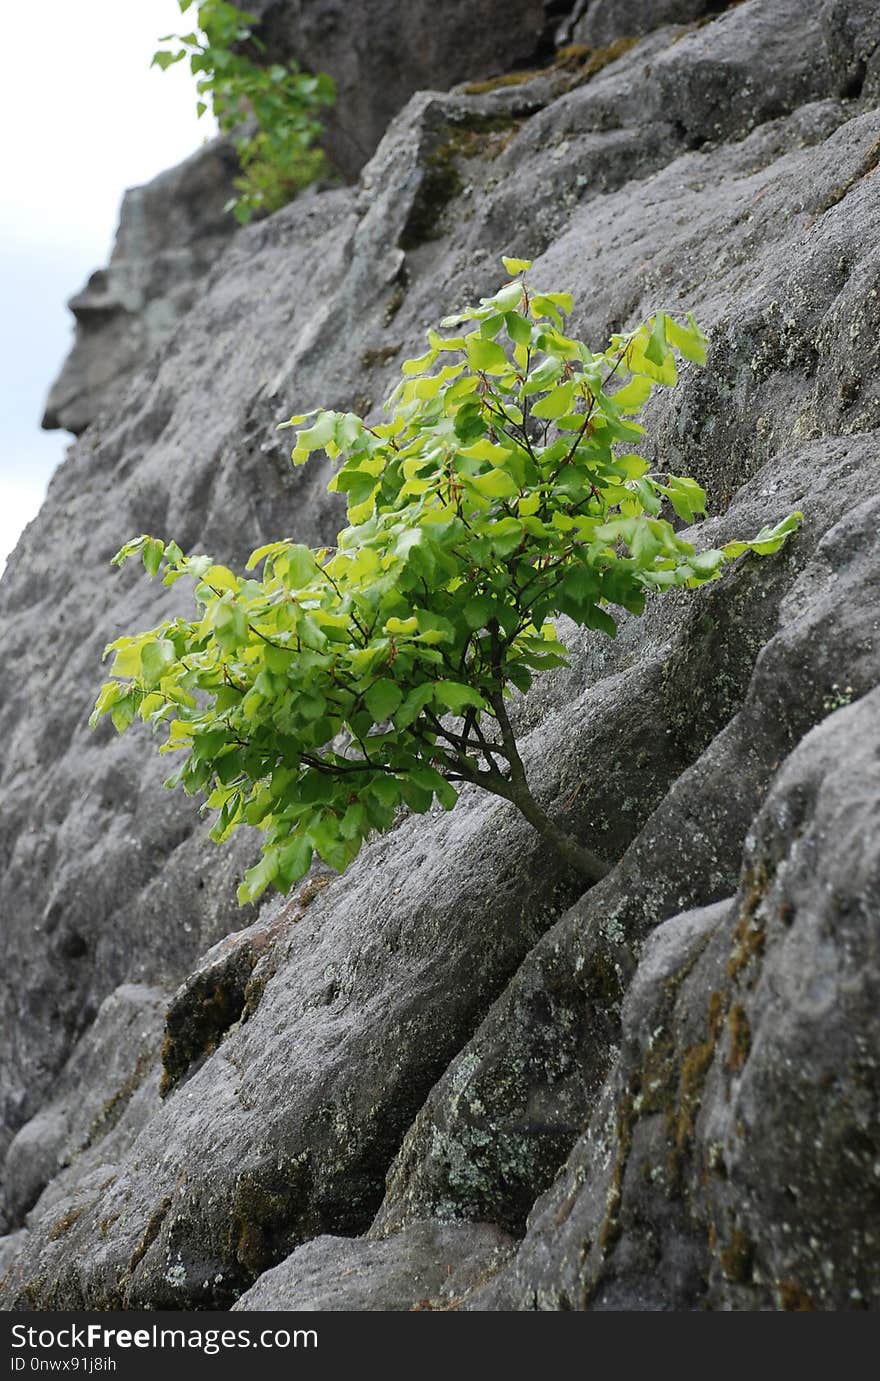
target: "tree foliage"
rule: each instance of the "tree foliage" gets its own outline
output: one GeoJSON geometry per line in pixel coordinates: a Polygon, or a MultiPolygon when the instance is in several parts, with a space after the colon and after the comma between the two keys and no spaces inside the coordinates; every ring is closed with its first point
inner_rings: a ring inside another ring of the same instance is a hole
{"type": "Polygon", "coordinates": [[[285,538],[255,550],[244,574],[144,535],[120,550],[115,563],[139,553],[150,575],[194,579],[198,615],[112,642],[112,678],[102,689],[91,723],[108,713],[121,732],[138,716],[166,734],[160,751],[185,754],[169,784],[206,795],[218,842],[244,822],[266,832],[262,857],[239,888],[240,901],[254,900],[269,883],[285,891],[308,870],[314,851],[341,872],[371,831],[388,829],[401,806],[415,812],[456,805],[458,783],[471,781],[515,803],[566,859],[595,880],[606,868],[601,858],[554,827],[530,791],[506,705],[512,687],[526,692],[535,676],[567,661],[555,621],[559,615],[614,637],[620,609],[639,616],[650,597],[715,580],[726,562],[746,553],[773,554],[800,522],[798,513],[748,539],[701,551],[665,514],[688,525],[705,512],[705,492],[693,478],[653,470],[636,447],[645,429],[634,419],[655,388],[677,383],[676,354],[704,364],[706,341],[691,317],[683,324],[660,312],[597,354],[565,331],[573,300],[567,292],[538,292],[525,282],[529,261],[503,260],[512,279],[493,295],[428,332],[426,353],[403,363],[400,381],[385,405],[387,419],[372,426],[353,413],[320,409],[292,418],[297,466],[318,451],[337,463],[329,488],[346,496],[348,521],[335,546],[317,550],[285,538]]]}
{"type": "MultiPolygon", "coordinates": [[[[222,132],[240,131],[234,139],[242,171],[234,183],[238,194],[227,207],[244,224],[258,212],[268,213],[287,203],[296,193],[326,170],[324,155],[314,143],[322,128],[317,112],[335,99],[334,83],[328,75],[303,73],[295,63],[262,66],[247,54],[260,55],[265,49],[254,33],[255,16],[221,0],[198,0],[196,29],[184,35],[169,34],[159,40],[180,46],[155,52],[152,64],[164,70],[186,59],[197,82],[197,110],[200,117],[211,107],[222,132]],[[248,116],[256,122],[256,132],[245,135],[240,132],[248,116]]],[[[191,9],[196,0],[177,0],[182,14],[191,9]]]]}

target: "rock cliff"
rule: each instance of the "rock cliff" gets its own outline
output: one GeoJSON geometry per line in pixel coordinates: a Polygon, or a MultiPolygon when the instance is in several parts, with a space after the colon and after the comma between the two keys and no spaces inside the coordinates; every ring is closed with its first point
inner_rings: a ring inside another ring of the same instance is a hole
{"type": "Polygon", "coordinates": [[[74,346],[49,393],[42,422],[44,429],[64,429],[80,435],[100,414],[117,411],[133,374],[169,336],[196,299],[202,277],[229,241],[237,224],[223,208],[233,194],[233,180],[239,164],[230,141],[217,139],[147,185],[129,190],[123,199],[113,252],[106,269],[97,270],[68,304],[76,323],[74,346]]]}
{"type": "MultiPolygon", "coordinates": [[[[87,422],[0,581],[0,858],[4,938],[2,1120],[7,1238],[0,1239],[0,1298],[7,1309],[843,1310],[880,1306],[878,1023],[880,879],[880,233],[880,52],[873,0],[532,4],[480,6],[471,44],[427,43],[428,7],[374,0],[345,34],[348,12],[323,0],[275,0],[256,7],[278,52],[339,69],[339,119],[363,131],[365,164],[355,185],[311,191],[267,220],[218,239],[199,269],[182,268],[179,307],[160,341],[142,332],[117,393],[92,378],[79,389],[87,422]],[[290,900],[238,911],[234,885],[257,841],[217,850],[188,802],[166,792],[145,740],[85,729],[107,639],[165,616],[174,597],[107,559],[126,536],[152,530],[235,563],[269,537],[330,538],[340,518],[319,463],[293,472],[273,425],[301,405],[372,408],[439,315],[499,285],[502,252],[535,257],[535,274],[575,292],[577,333],[597,343],[658,307],[694,311],[711,341],[709,365],[650,406],[657,453],[708,487],[713,542],[803,509],[803,530],[771,561],[745,560],[695,596],[668,598],[610,640],[567,628],[571,667],[541,680],[516,708],[526,761],[543,803],[615,862],[611,874],[586,894],[504,803],[467,792],[454,812],[404,820],[339,878],[317,871],[290,900]],[[418,62],[387,46],[403,11],[418,62]]],[[[185,166],[164,181],[170,227],[182,226],[195,172],[185,166]]],[[[156,254],[185,249],[185,231],[171,229],[156,254]]]]}

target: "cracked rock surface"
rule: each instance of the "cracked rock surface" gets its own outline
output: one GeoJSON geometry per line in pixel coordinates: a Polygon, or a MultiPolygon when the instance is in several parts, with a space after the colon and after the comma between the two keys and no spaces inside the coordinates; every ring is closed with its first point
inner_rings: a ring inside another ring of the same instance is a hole
{"type": "MultiPolygon", "coordinates": [[[[375,106],[384,135],[355,186],[313,191],[225,242],[169,336],[145,349],[122,397],[77,440],[0,580],[0,915],[4,929],[0,1130],[7,1236],[0,1239],[0,1302],[9,1309],[833,1310],[878,1308],[878,982],[880,723],[880,89],[870,0],[748,0],[728,6],[595,0],[587,6],[535,6],[567,41],[561,54],[530,47],[465,71],[440,66],[398,113],[375,106]],[[647,409],[649,459],[705,483],[714,517],[692,536],[713,545],[802,509],[803,529],[772,559],[743,558],[715,584],[658,601],[611,640],[563,625],[571,666],[540,679],[513,707],[529,776],[545,807],[614,862],[610,875],[586,894],[506,804],[467,790],[453,813],[403,819],[338,878],[317,872],[292,899],[238,910],[234,883],[256,854],[256,837],[217,849],[190,802],[162,790],[164,767],[142,735],[87,731],[103,645],[123,630],[157,623],[183,598],[107,561],[127,536],[152,531],[235,565],[274,536],[331,542],[341,519],[320,462],[293,471],[275,423],[318,403],[372,414],[437,318],[501,284],[501,253],[535,257],[534,279],[575,294],[572,332],[598,344],[658,308],[694,314],[710,338],[710,360],[647,409]]],[[[276,2],[280,34],[333,6],[276,2]]],[[[374,0],[386,23],[400,8],[374,0]]]]}

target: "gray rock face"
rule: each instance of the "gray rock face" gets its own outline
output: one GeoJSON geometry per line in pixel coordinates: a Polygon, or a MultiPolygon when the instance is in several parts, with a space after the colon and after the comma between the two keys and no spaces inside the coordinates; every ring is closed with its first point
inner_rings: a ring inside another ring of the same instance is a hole
{"type": "Polygon", "coordinates": [[[578,7],[584,11],[575,22],[572,34],[573,40],[597,47],[609,44],[621,38],[639,36],[666,25],[687,25],[708,15],[724,10],[727,6],[727,0],[587,0],[586,4],[578,7]]]}
{"type": "Polygon", "coordinates": [[[128,983],[119,987],[103,1002],[86,1036],[80,1041],[55,1083],[52,1098],[15,1136],[7,1154],[5,1169],[7,1205],[14,1220],[20,1220],[45,1186],[76,1157],[107,1135],[115,1127],[133,1098],[154,1073],[163,1040],[167,995],[158,989],[128,983]]]}
{"type": "Polygon", "coordinates": [[[7,954],[2,999],[0,1145],[39,1108],[76,1038],[89,1026],[104,998],[122,981],[176,986],[196,957],[230,930],[255,918],[234,904],[235,878],[256,854],[256,842],[243,839],[228,853],[215,851],[196,812],[162,788],[167,764],[153,754],[145,737],[119,740],[110,730],[92,734],[84,723],[99,682],[102,645],[128,628],[159,622],[176,604],[132,569],[114,575],[107,562],[122,540],[138,531],[176,531],[184,545],[224,551],[235,561],[279,526],[330,537],[338,525],[320,473],[293,472],[273,429],[280,413],[270,387],[280,368],[308,353],[308,328],[321,318],[344,262],[350,198],[343,192],[301,203],[290,220],[273,227],[270,252],[265,230],[256,227],[238,236],[221,279],[193,311],[202,326],[176,338],[134,386],[124,414],[75,445],[53,479],[44,512],[22,537],[0,585],[0,621],[5,655],[0,666],[0,722],[6,749],[0,768],[0,852],[5,864],[0,890],[7,954]],[[326,237],[320,266],[305,263],[306,247],[319,235],[326,237]],[[299,304],[296,333],[290,325],[293,300],[299,304]]]}
{"type": "MultiPolygon", "coordinates": [[[[527,1237],[514,1261],[468,1295],[473,1308],[685,1308],[878,1307],[864,1239],[852,1256],[830,1227],[829,1204],[840,1198],[842,1233],[868,1212],[869,1097],[876,1097],[876,904],[870,851],[876,809],[851,765],[873,752],[877,645],[880,275],[879,113],[840,76],[860,40],[856,0],[836,20],[788,0],[749,0],[690,33],[659,28],[597,72],[556,66],[526,81],[415,97],[393,122],[357,189],[312,193],[230,243],[173,336],[136,378],[117,419],[94,426],[73,449],[0,583],[1,846],[5,954],[2,1073],[9,1187],[0,1297],[8,1308],[226,1308],[251,1287],[280,1302],[290,1280],[314,1308],[412,1308],[406,1272],[431,1268],[431,1218],[488,1221],[527,1237]],[[257,842],[216,851],[187,803],[160,790],[164,770],[136,737],[90,736],[84,727],[106,639],[175,611],[177,597],[105,562],[126,536],[151,530],[239,565],[250,548],[281,533],[330,541],[338,520],[320,464],[291,472],[273,425],[316,402],[371,411],[429,323],[501,282],[501,252],[536,256],[535,278],[576,293],[574,331],[597,343],[658,307],[694,311],[713,343],[708,369],[684,368],[676,391],[652,404],[648,421],[658,464],[702,479],[718,514],[698,540],[748,534],[799,506],[805,527],[775,559],[744,561],[711,588],[665,599],[610,640],[567,630],[573,661],[515,706],[528,769],[544,803],[617,865],[586,897],[504,804],[467,794],[453,813],[406,821],[366,849],[346,877],[259,915],[234,909],[234,882],[257,842]],[[119,1036],[119,1063],[101,1074],[99,1053],[115,1026],[100,1004],[127,983],[150,989],[152,1053],[166,993],[165,1081],[156,1054],[114,1122],[73,1119],[68,1070],[79,1069],[97,1111],[139,1065],[135,1023],[119,1036]],[[762,859],[761,940],[734,974],[726,970],[762,859]],[[786,1197],[786,1150],[797,1129],[823,1119],[820,1186],[799,1144],[786,1197]],[[656,1091],[647,1036],[660,1026],[656,1091]],[[831,1256],[811,1257],[810,1235],[831,1241],[831,1256]]],[[[488,1270],[471,1221],[436,1248],[469,1282],[488,1270]]]]}
{"type": "Polygon", "coordinates": [[[878,1308],[880,1268],[876,1236],[877,1159],[880,1142],[876,1097],[880,1049],[876,923],[880,898],[880,691],[836,712],[806,738],[780,771],[747,842],[741,884],[733,900],[671,919],[652,934],[624,1005],[622,1048],[590,1121],[560,1176],[535,1210],[516,1259],[494,1282],[473,1294],[466,1307],[475,1309],[722,1310],[838,1310],[878,1308]]]}
{"type": "Polygon", "coordinates": [[[824,0],[820,11],[831,63],[840,94],[849,97],[863,96],[876,100],[880,94],[880,32],[876,7],[872,0],[824,0]]]}
{"type": "MultiPolygon", "coordinates": [[[[880,453],[880,435],[844,445],[815,444],[790,459],[778,457],[756,478],[755,489],[773,483],[777,496],[788,493],[808,514],[805,531],[787,568],[768,580],[768,572],[756,568],[746,590],[729,581],[727,605],[720,586],[713,607],[685,624],[676,639],[657,647],[654,675],[644,664],[638,682],[616,694],[630,703],[630,716],[657,715],[688,692],[676,674],[700,675],[700,706],[689,723],[706,731],[718,712],[711,700],[713,687],[730,686],[722,666],[745,654],[728,640],[740,620],[759,638],[763,621],[775,626],[765,642],[740,710],[667,794],[611,876],[589,892],[538,942],[479,1029],[428,1096],[388,1177],[388,1191],[374,1229],[386,1232],[425,1216],[487,1218],[521,1230],[540,1182],[548,1186],[579,1128],[586,1122],[621,1039],[620,1002],[641,944],[661,920],[685,906],[701,906],[734,892],[740,872],[743,842],[775,768],[832,704],[870,691],[880,662],[880,635],[875,614],[880,577],[880,484],[866,500],[862,488],[880,453]],[[723,629],[724,648],[712,635],[723,629]]],[[[725,522],[744,521],[736,504],[725,522]]]]}
{"type": "Polygon", "coordinates": [[[205,275],[234,234],[238,223],[223,209],[233,192],[232,182],[239,165],[229,140],[218,139],[148,184],[129,190],[123,199],[115,245],[107,268],[96,271],[68,304],[77,324],[74,345],[49,393],[42,424],[45,429],[62,428],[79,435],[102,413],[111,415],[119,408],[132,375],[166,339],[194,303],[205,275]]]}
{"type": "Polygon", "coordinates": [[[823,50],[821,25],[813,7],[796,0],[748,0],[727,10],[711,25],[698,27],[667,47],[650,82],[659,99],[657,114],[670,119],[692,148],[730,136],[736,129],[744,133],[826,92],[829,86],[828,62],[823,50]]]}
{"type": "Polygon", "coordinates": [[[457,1307],[464,1295],[483,1277],[495,1275],[516,1244],[493,1225],[444,1225],[427,1222],[417,1223],[391,1240],[375,1241],[322,1236],[301,1247],[276,1268],[265,1273],[233,1306],[233,1311],[383,1311],[446,1310],[457,1307]]]}
{"type": "MultiPolygon", "coordinates": [[[[220,138],[147,185],[129,190],[123,200],[115,245],[107,268],[97,270],[68,304],[77,324],[74,345],[48,395],[42,425],[80,434],[102,414],[111,418],[121,404],[133,375],[168,338],[195,302],[202,279],[237,232],[238,224],[225,209],[239,165],[230,140],[220,138]]],[[[335,0],[256,0],[249,10],[261,19],[270,57],[294,57],[309,69],[330,71],[338,84],[338,102],[326,115],[328,151],[346,177],[355,177],[375,149],[388,124],[414,91],[425,88],[443,89],[467,77],[502,72],[516,61],[529,59],[542,46],[550,23],[543,0],[513,0],[477,6],[458,0],[438,18],[435,7],[396,0],[376,0],[347,7],[335,0]]]]}
{"type": "Polygon", "coordinates": [[[447,0],[441,10],[426,0],[362,0],[355,5],[333,0],[256,0],[249,8],[261,21],[261,35],[273,57],[294,58],[311,71],[328,71],[337,84],[338,102],[326,115],[327,147],[334,161],[346,176],[354,177],[373,154],[391,120],[416,90],[443,90],[464,79],[494,75],[529,60],[542,48],[550,22],[546,0],[447,0]]]}
{"type": "MultiPolygon", "coordinates": [[[[577,879],[549,873],[537,837],[503,805],[476,797],[465,810],[406,822],[366,851],[345,876],[323,890],[274,950],[274,970],[247,1021],[230,1029],[213,1054],[176,1086],[125,1155],[89,1211],[80,1214],[63,1241],[37,1226],[46,1220],[42,1203],[33,1210],[28,1255],[44,1284],[35,1288],[36,1275],[15,1285],[53,1308],[63,1299],[98,1299],[132,1308],[151,1300],[172,1306],[230,1303],[246,1284],[319,1228],[350,1233],[366,1229],[380,1201],[385,1170],[422,1099],[479,1018],[483,1004],[499,990],[546,926],[578,895],[577,879]],[[75,1244],[101,1236],[100,1251],[83,1260],[75,1244]],[[406,857],[406,869],[390,880],[394,857],[406,857]],[[102,1235],[98,1228],[109,1216],[113,1225],[102,1235]],[[486,875],[497,879],[487,895],[486,875]]],[[[56,1182],[79,1208],[83,1201],[74,1167],[56,1182]]],[[[580,809],[593,812],[598,802],[588,797],[580,809]]],[[[600,741],[614,737],[610,723],[600,741]]]]}

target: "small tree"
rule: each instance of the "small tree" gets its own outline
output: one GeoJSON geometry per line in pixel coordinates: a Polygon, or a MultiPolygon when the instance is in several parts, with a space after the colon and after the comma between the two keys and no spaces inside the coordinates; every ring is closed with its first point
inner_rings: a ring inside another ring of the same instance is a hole
{"type": "Polygon", "coordinates": [[[328,74],[302,72],[295,62],[262,66],[248,55],[248,50],[260,56],[265,48],[254,32],[255,16],[221,0],[177,0],[182,15],[195,6],[197,29],[184,35],[168,34],[158,41],[178,43],[176,48],[158,50],[151,63],[164,70],[186,59],[197,82],[197,113],[200,118],[210,106],[222,132],[232,132],[242,171],[234,183],[237,193],[227,206],[241,223],[248,223],[256,213],[271,213],[287,203],[305,186],[327,171],[326,158],[315,142],[323,129],[316,112],[335,100],[335,85],[328,74]],[[256,123],[254,132],[246,134],[241,129],[248,116],[256,123]]]}
{"type": "Polygon", "coordinates": [[[192,576],[200,614],[111,642],[113,678],[102,689],[90,723],[108,712],[120,732],[137,716],[167,733],[159,751],[184,751],[185,761],[168,784],[207,794],[207,808],[219,813],[211,835],[220,842],[243,822],[266,831],[262,857],[239,888],[239,900],[252,901],[271,883],[284,892],[308,870],[314,851],[341,872],[371,831],[389,829],[400,806],[425,813],[435,798],[453,808],[459,783],[473,783],[513,803],[560,855],[593,882],[608,870],[603,858],[559,829],[533,797],[506,705],[511,686],[526,692],[536,674],[566,663],[554,616],[615,636],[614,607],[641,615],[648,596],[715,580],[723,564],[745,552],[774,553],[801,519],[796,513],[752,539],[698,552],[660,513],[666,503],[686,524],[705,511],[705,492],[693,479],[653,471],[631,448],[645,429],[632,419],[656,387],[676,384],[675,351],[702,365],[706,341],[691,317],[685,326],[660,312],[598,354],[564,332],[573,301],[568,293],[532,291],[524,278],[529,261],[503,260],[512,280],[478,306],[440,323],[459,334],[428,333],[428,351],[402,364],[402,378],[385,405],[389,420],[370,426],[357,415],[319,409],[294,418],[296,465],[320,451],[339,463],[328,488],[347,495],[348,521],[335,546],[316,550],[287,539],[254,551],[245,576],[147,535],[130,542],[113,559],[117,565],[139,552],[150,576],[163,568],[165,584],[192,576]]]}

